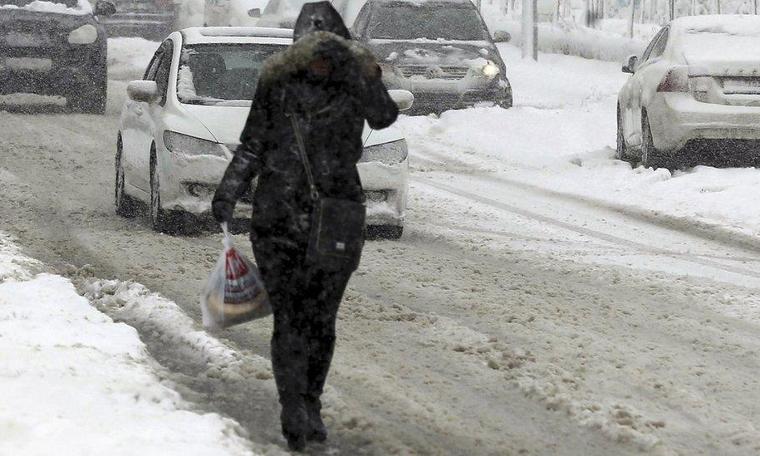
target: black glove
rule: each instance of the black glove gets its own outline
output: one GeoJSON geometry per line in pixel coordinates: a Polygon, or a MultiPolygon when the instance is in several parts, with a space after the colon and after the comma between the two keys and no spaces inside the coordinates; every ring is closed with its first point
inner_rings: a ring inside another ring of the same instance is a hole
{"type": "Polygon", "coordinates": [[[215,200],[212,204],[212,212],[215,219],[218,223],[229,222],[233,219],[234,208],[234,204],[227,201],[219,200],[215,200]]]}

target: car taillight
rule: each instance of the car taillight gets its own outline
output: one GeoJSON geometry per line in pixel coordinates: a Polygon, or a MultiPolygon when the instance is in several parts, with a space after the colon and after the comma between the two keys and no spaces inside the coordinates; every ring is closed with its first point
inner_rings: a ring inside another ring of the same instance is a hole
{"type": "Polygon", "coordinates": [[[689,82],[688,67],[677,67],[668,71],[668,72],[660,83],[657,88],[658,92],[689,92],[689,82]]]}

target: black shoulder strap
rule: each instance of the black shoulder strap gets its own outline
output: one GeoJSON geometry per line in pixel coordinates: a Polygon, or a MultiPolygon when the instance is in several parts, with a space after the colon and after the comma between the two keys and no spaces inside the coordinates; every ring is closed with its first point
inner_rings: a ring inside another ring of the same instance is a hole
{"type": "Polygon", "coordinates": [[[318,201],[320,197],[315,183],[310,163],[307,154],[304,140],[298,121],[294,112],[290,112],[287,116],[289,117],[292,125],[298,148],[299,153],[306,173],[310,189],[311,197],[314,202],[318,201]]]}

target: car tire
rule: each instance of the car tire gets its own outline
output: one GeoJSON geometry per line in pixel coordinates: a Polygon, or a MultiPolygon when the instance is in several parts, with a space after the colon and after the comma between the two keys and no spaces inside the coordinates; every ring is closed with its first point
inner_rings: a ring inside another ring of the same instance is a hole
{"type": "Polygon", "coordinates": [[[656,169],[661,168],[669,168],[662,153],[654,145],[654,144],[649,121],[646,112],[642,112],[642,135],[641,158],[640,162],[643,167],[656,169]]]}
{"type": "Polygon", "coordinates": [[[117,148],[115,160],[115,192],[114,194],[115,208],[116,213],[121,216],[127,218],[133,218],[137,213],[137,203],[133,198],[126,194],[124,190],[125,184],[125,176],[122,161],[122,140],[120,135],[117,140],[117,148]]]}
{"type": "Polygon", "coordinates": [[[502,108],[504,109],[508,109],[512,107],[513,107],[513,97],[510,95],[509,97],[505,99],[498,102],[497,105],[502,108]]]}
{"type": "Polygon", "coordinates": [[[397,240],[401,238],[403,234],[404,226],[390,225],[369,225],[367,228],[367,237],[372,240],[377,239],[382,239],[397,240]]]}
{"type": "Polygon", "coordinates": [[[160,190],[160,182],[157,164],[157,159],[154,147],[150,156],[150,191],[149,214],[151,225],[154,231],[162,233],[169,233],[172,226],[168,212],[164,211],[161,205],[160,190]]]}
{"type": "Polygon", "coordinates": [[[629,154],[629,150],[627,145],[625,139],[622,126],[622,121],[619,109],[618,107],[617,120],[617,130],[616,147],[615,158],[622,161],[632,164],[632,160],[629,154]]]}

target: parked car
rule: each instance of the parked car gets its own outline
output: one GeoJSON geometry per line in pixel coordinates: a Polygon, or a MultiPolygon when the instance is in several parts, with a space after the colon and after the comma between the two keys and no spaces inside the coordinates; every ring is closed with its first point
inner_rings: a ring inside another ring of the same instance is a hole
{"type": "Polygon", "coordinates": [[[170,0],[101,0],[111,2],[115,7],[116,12],[109,17],[105,18],[101,21],[105,27],[109,36],[114,37],[118,36],[139,37],[157,41],[162,39],[174,30],[178,15],[180,4],[170,0]]]}
{"type": "Polygon", "coordinates": [[[506,75],[506,67],[476,6],[469,0],[429,0],[423,1],[385,0],[368,0],[360,10],[352,28],[357,39],[368,44],[382,64],[386,87],[407,90],[413,93],[415,98],[413,113],[441,112],[448,109],[465,108],[482,102],[493,103],[506,108],[512,107],[512,90],[506,75]]]}
{"type": "Polygon", "coordinates": [[[760,165],[760,17],[723,15],[678,18],[662,28],[652,40],[641,57],[630,56],[623,66],[623,72],[632,74],[619,93],[617,112],[617,156],[621,159],[640,162],[646,167],[663,167],[674,168],[699,164],[724,165],[760,165]]]}
{"type": "MultiPolygon", "coordinates": [[[[129,82],[127,89],[129,98],[123,106],[117,140],[115,194],[116,212],[126,216],[134,215],[138,200],[147,203],[153,229],[172,232],[187,218],[184,214],[203,215],[210,213],[212,196],[237,145],[250,108],[258,75],[265,58],[286,48],[292,41],[292,30],[236,27],[187,28],[173,33],[162,43],[149,65],[142,80],[129,82]]],[[[403,136],[393,127],[375,131],[365,126],[363,156],[358,167],[368,202],[368,223],[373,231],[396,238],[402,235],[407,196],[408,180],[407,144],[403,136]]],[[[413,98],[409,92],[398,91],[390,94],[402,108],[410,108],[413,98]]],[[[250,195],[245,195],[237,207],[237,216],[248,216],[250,212],[250,195]]]]}
{"type": "Polygon", "coordinates": [[[107,4],[98,3],[94,12],[88,0],[53,0],[47,3],[29,0],[0,0],[0,94],[25,93],[64,96],[68,105],[75,112],[103,114],[105,110],[107,85],[106,66],[107,43],[105,31],[93,14],[103,17],[112,12],[107,4]]]}

